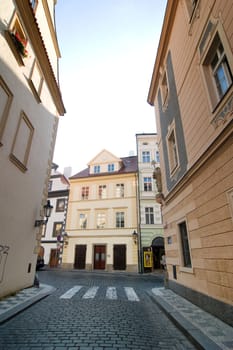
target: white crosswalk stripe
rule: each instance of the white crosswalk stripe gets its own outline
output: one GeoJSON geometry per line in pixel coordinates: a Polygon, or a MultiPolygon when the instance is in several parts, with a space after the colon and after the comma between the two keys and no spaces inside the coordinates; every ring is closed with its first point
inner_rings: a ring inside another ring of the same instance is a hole
{"type": "Polygon", "coordinates": [[[84,293],[83,299],[93,299],[95,296],[99,288],[99,287],[94,286],[94,287],[89,288],[85,294],[84,293]]]}
{"type": "Polygon", "coordinates": [[[128,298],[128,300],[133,301],[139,301],[139,299],[137,295],[132,287],[124,287],[126,294],[128,298]]]}
{"type": "Polygon", "coordinates": [[[116,288],[114,287],[108,287],[106,293],[106,298],[108,299],[115,300],[117,299],[117,295],[116,288]]]}
{"type": "Polygon", "coordinates": [[[73,297],[82,287],[83,286],[75,286],[69,290],[61,296],[59,297],[62,299],[69,299],[73,297]]]}
{"type": "MultiPolygon", "coordinates": [[[[74,297],[80,290],[85,288],[86,290],[86,287],[80,285],[76,285],[70,289],[60,296],[60,299],[70,299],[74,297]]],[[[123,287],[124,292],[126,297],[128,301],[138,302],[140,300],[135,291],[134,288],[130,287],[123,287]]],[[[80,298],[85,299],[93,299],[95,298],[100,287],[98,286],[95,286],[88,288],[83,295],[83,297],[82,294],[78,297],[80,298]]],[[[117,293],[117,289],[116,287],[112,286],[108,286],[110,287],[106,287],[106,293],[105,295],[106,299],[111,300],[115,300],[119,299],[119,297],[117,293]]],[[[124,298],[121,293],[120,292],[121,298],[124,298]]],[[[118,288],[119,290],[121,287],[118,288]]]]}

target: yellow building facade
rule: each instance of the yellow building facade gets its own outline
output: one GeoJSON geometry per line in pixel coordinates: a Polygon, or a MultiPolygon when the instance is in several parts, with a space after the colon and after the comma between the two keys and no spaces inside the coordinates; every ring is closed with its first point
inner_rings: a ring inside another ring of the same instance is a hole
{"type": "Polygon", "coordinates": [[[93,159],[88,163],[88,168],[73,176],[69,179],[70,183],[70,193],[68,207],[66,229],[66,236],[63,251],[62,266],[65,268],[71,268],[89,270],[97,270],[114,271],[118,270],[127,271],[138,271],[138,246],[137,237],[133,238],[133,232],[137,232],[137,157],[134,156],[122,158],[117,157],[106,150],[103,150],[93,159]]]}
{"type": "Polygon", "coordinates": [[[163,26],[148,97],[148,102],[155,107],[159,139],[160,160],[162,176],[162,190],[161,197],[169,287],[182,295],[232,324],[233,286],[233,88],[233,5],[231,1],[223,0],[199,0],[195,1],[183,0],[168,0],[163,26]]]}

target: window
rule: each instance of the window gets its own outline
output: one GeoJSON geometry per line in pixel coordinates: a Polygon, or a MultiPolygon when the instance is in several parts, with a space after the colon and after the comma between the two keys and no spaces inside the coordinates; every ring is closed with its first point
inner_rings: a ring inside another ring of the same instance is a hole
{"type": "Polygon", "coordinates": [[[100,185],[99,188],[99,199],[106,199],[107,195],[107,190],[106,185],[100,185]]]}
{"type": "Polygon", "coordinates": [[[81,213],[80,212],[79,219],[79,224],[81,229],[86,229],[87,227],[87,214],[81,213]]]}
{"type": "Polygon", "coordinates": [[[30,0],[31,4],[32,7],[35,12],[35,10],[36,9],[38,2],[38,0],[30,0]]]}
{"type": "Polygon", "coordinates": [[[225,51],[223,44],[218,33],[217,32],[203,61],[203,67],[204,75],[207,86],[207,90],[209,94],[212,107],[214,109],[219,102],[225,95],[232,84],[233,80],[228,58],[225,51]]]}
{"type": "Polygon", "coordinates": [[[100,173],[100,165],[95,165],[94,168],[94,173],[100,173]]]}
{"type": "Polygon", "coordinates": [[[125,221],[124,214],[126,213],[122,212],[116,212],[116,227],[119,228],[125,227],[125,221]]]}
{"type": "Polygon", "coordinates": [[[53,181],[50,180],[48,184],[48,191],[51,191],[52,189],[52,187],[53,181]]]}
{"type": "Polygon", "coordinates": [[[82,186],[82,199],[85,199],[83,200],[88,199],[89,195],[89,187],[88,186],[84,186],[83,188],[82,186]]]}
{"type": "Polygon", "coordinates": [[[55,237],[62,235],[62,232],[63,222],[54,222],[53,227],[53,232],[52,236],[55,237]]]}
{"type": "Polygon", "coordinates": [[[114,164],[108,164],[108,172],[113,172],[114,170],[114,164]]]}
{"type": "Polygon", "coordinates": [[[144,177],[144,191],[149,192],[147,191],[152,191],[152,178],[150,177],[144,177]]]}
{"type": "Polygon", "coordinates": [[[0,75],[0,146],[2,145],[1,141],[5,127],[9,112],[11,104],[13,99],[13,95],[12,93],[0,75]]]}
{"type": "Polygon", "coordinates": [[[62,199],[57,199],[56,204],[56,212],[63,212],[65,209],[65,198],[60,198],[62,199]]]}
{"type": "Polygon", "coordinates": [[[178,166],[178,158],[177,145],[176,141],[175,132],[174,128],[173,128],[168,135],[167,139],[168,145],[168,154],[169,158],[170,172],[172,173],[178,166]]]}
{"type": "Polygon", "coordinates": [[[164,73],[161,84],[161,88],[162,102],[163,105],[166,109],[168,102],[168,97],[169,93],[167,77],[167,73],[165,71],[164,73]]]}
{"type": "Polygon", "coordinates": [[[18,125],[14,139],[11,151],[10,158],[13,163],[24,173],[27,169],[27,164],[31,147],[34,130],[33,126],[24,112],[21,112],[21,113],[18,125]]]}
{"type": "Polygon", "coordinates": [[[160,160],[159,151],[156,151],[155,154],[155,159],[157,163],[160,163],[160,160]]]}
{"type": "Polygon", "coordinates": [[[28,52],[26,48],[27,46],[27,38],[24,31],[19,19],[17,15],[15,15],[9,29],[9,31],[5,31],[5,33],[6,39],[19,65],[24,65],[24,63],[22,59],[28,56],[28,52]]]}
{"type": "Polygon", "coordinates": [[[116,184],[116,197],[119,198],[123,198],[124,196],[124,184],[116,184]]]}
{"type": "Polygon", "coordinates": [[[197,6],[198,0],[186,0],[186,4],[190,19],[190,22],[194,14],[195,10],[197,6]]]}
{"type": "Polygon", "coordinates": [[[106,214],[104,213],[98,213],[97,216],[97,228],[99,229],[103,229],[105,227],[106,223],[106,214]]]}
{"type": "Polygon", "coordinates": [[[150,163],[150,152],[148,151],[143,151],[142,154],[142,162],[145,163],[150,163]]]}
{"type": "Polygon", "coordinates": [[[186,222],[183,222],[178,225],[179,227],[180,236],[181,240],[182,251],[183,265],[185,267],[192,267],[191,264],[191,260],[189,244],[188,234],[186,224],[186,222]]]}
{"type": "Polygon", "coordinates": [[[44,79],[43,78],[42,73],[36,61],[35,61],[33,65],[30,78],[28,80],[29,85],[38,103],[41,103],[40,95],[41,95],[42,88],[44,79]]]}
{"type": "Polygon", "coordinates": [[[145,209],[145,214],[146,224],[154,224],[154,212],[153,207],[148,207],[146,208],[145,209]]]}

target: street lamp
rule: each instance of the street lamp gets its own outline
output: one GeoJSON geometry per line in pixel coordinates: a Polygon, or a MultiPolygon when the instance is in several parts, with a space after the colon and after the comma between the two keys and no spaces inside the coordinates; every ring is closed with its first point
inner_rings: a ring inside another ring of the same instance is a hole
{"type": "Polygon", "coordinates": [[[132,237],[135,244],[137,243],[138,239],[138,233],[134,230],[133,234],[132,232],[132,237]]]}
{"type": "Polygon", "coordinates": [[[43,206],[43,216],[47,219],[43,220],[37,220],[36,219],[35,224],[34,226],[36,227],[40,227],[42,225],[46,225],[48,221],[48,219],[51,215],[53,207],[50,203],[50,200],[47,200],[47,204],[43,206]]]}

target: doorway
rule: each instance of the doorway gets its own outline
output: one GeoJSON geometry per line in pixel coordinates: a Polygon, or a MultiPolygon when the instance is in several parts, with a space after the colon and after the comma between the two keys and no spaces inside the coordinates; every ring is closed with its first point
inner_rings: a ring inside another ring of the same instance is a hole
{"type": "Polygon", "coordinates": [[[95,245],[94,248],[94,269],[98,269],[103,270],[105,269],[106,261],[106,246],[104,245],[95,245]]]}
{"type": "Polygon", "coordinates": [[[58,266],[59,258],[59,253],[58,249],[51,249],[50,252],[50,256],[49,265],[51,268],[56,267],[58,266]]]}
{"type": "Polygon", "coordinates": [[[126,245],[114,245],[113,256],[113,269],[116,270],[125,270],[126,268],[126,245]]]}
{"type": "Polygon", "coordinates": [[[162,255],[163,255],[165,250],[164,247],[164,238],[162,237],[156,237],[152,242],[153,260],[153,265],[154,269],[162,269],[161,263],[160,263],[162,255]]]}
{"type": "Polygon", "coordinates": [[[85,269],[86,261],[86,245],[76,245],[75,248],[75,255],[74,268],[77,269],[85,269]]]}

